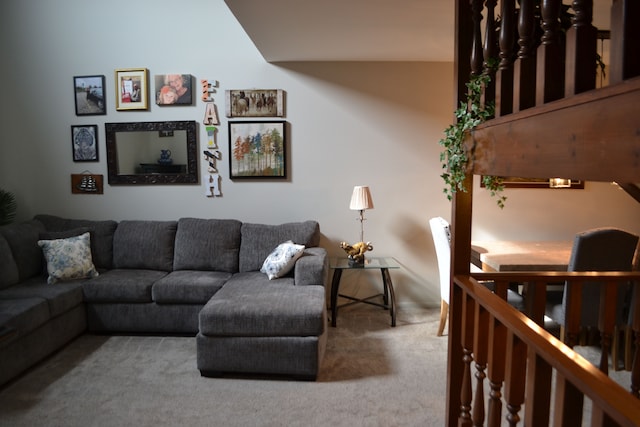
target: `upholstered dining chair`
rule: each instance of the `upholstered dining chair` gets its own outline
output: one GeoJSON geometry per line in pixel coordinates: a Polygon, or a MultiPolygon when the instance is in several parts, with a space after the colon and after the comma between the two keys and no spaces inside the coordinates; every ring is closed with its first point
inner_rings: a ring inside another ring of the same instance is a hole
{"type": "MultiPolygon", "coordinates": [[[[639,237],[618,228],[608,227],[588,230],[575,235],[568,267],[568,271],[632,271],[633,262],[639,237]]],[[[598,328],[600,297],[600,287],[598,283],[585,283],[582,290],[581,309],[581,329],[598,328]]],[[[618,287],[616,318],[616,326],[624,325],[628,322],[625,314],[630,298],[630,284],[622,284],[618,287]]],[[[565,317],[567,301],[567,293],[569,284],[565,283],[562,302],[552,308],[550,317],[561,326],[561,337],[564,338],[565,317]]]]}
{"type": "MultiPolygon", "coordinates": [[[[451,254],[450,235],[450,225],[443,217],[433,217],[429,221],[436,253],[439,275],[441,300],[440,311],[440,319],[437,336],[442,336],[448,315],[450,284],[451,254]]],[[[507,301],[515,307],[521,310],[523,307],[523,300],[521,296],[512,290],[508,290],[507,301]]],[[[478,272],[483,270],[471,263],[470,270],[478,272]]],[[[488,288],[492,289],[492,282],[483,282],[488,288]]]]}
{"type": "Polygon", "coordinates": [[[434,217],[429,220],[433,240],[436,252],[437,263],[439,272],[440,292],[441,299],[440,306],[440,319],[437,336],[442,336],[448,315],[450,284],[451,253],[450,240],[450,227],[448,222],[442,217],[434,217]]]}

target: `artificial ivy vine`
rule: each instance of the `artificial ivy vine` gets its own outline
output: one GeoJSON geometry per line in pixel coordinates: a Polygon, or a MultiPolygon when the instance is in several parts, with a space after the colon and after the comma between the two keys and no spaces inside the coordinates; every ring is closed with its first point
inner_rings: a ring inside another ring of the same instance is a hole
{"type": "MultiPolygon", "coordinates": [[[[466,85],[468,89],[466,102],[461,102],[459,107],[455,112],[456,122],[448,127],[444,132],[445,136],[438,143],[445,148],[440,155],[440,160],[445,171],[441,176],[445,182],[444,192],[450,201],[457,191],[467,192],[464,183],[469,158],[463,144],[465,134],[493,116],[495,109],[493,103],[484,106],[481,101],[482,90],[490,81],[490,76],[486,74],[476,76],[473,76],[466,85]]],[[[504,187],[502,178],[491,176],[483,176],[483,183],[493,197],[497,197],[497,205],[502,209],[507,198],[502,193],[504,187]]]]}

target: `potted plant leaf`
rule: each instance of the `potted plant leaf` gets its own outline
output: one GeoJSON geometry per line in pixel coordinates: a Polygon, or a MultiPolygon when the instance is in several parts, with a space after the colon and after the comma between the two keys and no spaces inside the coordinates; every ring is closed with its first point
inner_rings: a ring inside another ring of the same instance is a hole
{"type": "Polygon", "coordinates": [[[0,226],[12,223],[15,219],[17,207],[16,199],[13,193],[0,188],[0,226]]]}

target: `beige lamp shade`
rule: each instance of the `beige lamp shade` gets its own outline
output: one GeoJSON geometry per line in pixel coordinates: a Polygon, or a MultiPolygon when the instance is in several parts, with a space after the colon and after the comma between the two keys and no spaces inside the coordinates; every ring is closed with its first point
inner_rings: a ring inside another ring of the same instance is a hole
{"type": "Polygon", "coordinates": [[[355,186],[352,195],[350,203],[350,210],[360,210],[373,209],[374,206],[370,191],[368,186],[355,186]]]}

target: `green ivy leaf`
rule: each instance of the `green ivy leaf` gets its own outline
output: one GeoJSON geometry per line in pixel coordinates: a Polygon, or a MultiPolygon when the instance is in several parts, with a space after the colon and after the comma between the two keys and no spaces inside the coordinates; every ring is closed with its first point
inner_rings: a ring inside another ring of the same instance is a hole
{"type": "MultiPolygon", "coordinates": [[[[442,168],[446,170],[441,176],[446,186],[443,190],[449,201],[453,199],[454,194],[458,191],[467,192],[464,183],[468,159],[463,145],[464,135],[494,115],[495,108],[493,104],[481,105],[482,90],[490,81],[490,77],[487,73],[479,76],[475,76],[465,85],[468,89],[466,102],[460,102],[460,106],[454,113],[457,121],[445,129],[444,136],[438,143],[445,149],[440,154],[440,160],[442,164],[442,168]]],[[[489,190],[492,197],[497,197],[497,205],[503,209],[506,198],[500,193],[505,189],[500,177],[484,177],[485,185],[489,190]]]]}

